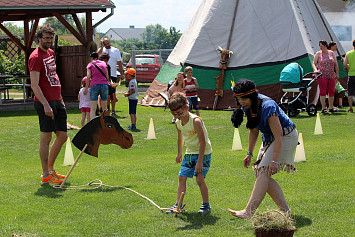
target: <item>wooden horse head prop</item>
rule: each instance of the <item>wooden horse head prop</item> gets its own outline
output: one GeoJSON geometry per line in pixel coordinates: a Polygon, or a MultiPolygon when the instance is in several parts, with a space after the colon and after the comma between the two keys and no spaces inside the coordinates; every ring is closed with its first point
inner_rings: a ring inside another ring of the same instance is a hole
{"type": "Polygon", "coordinates": [[[223,92],[224,76],[225,78],[224,72],[228,67],[228,65],[230,58],[233,53],[232,51],[228,50],[224,50],[220,47],[218,47],[217,50],[220,51],[221,54],[221,58],[219,64],[219,68],[221,71],[220,75],[217,77],[215,77],[216,81],[216,89],[215,96],[219,96],[221,97],[223,96],[223,92]]]}
{"type": "Polygon", "coordinates": [[[226,70],[228,66],[228,65],[231,55],[233,55],[233,52],[229,50],[224,50],[220,47],[218,47],[217,50],[220,51],[221,57],[219,64],[219,69],[221,69],[222,71],[222,69],[226,70]]]}
{"type": "Polygon", "coordinates": [[[100,116],[93,119],[82,128],[76,135],[71,142],[81,151],[87,143],[88,145],[84,152],[95,157],[98,157],[98,150],[101,143],[105,145],[110,144],[115,144],[119,145],[122,149],[127,149],[131,147],[133,143],[132,135],[123,129],[118,122],[117,119],[111,116],[106,116],[106,110],[100,116]]]}

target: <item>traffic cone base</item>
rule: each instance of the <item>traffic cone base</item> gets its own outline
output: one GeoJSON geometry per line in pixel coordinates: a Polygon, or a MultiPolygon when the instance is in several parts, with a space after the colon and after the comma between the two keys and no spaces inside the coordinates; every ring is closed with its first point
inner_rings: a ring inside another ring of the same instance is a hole
{"type": "Polygon", "coordinates": [[[71,144],[70,138],[68,137],[66,144],[65,154],[64,159],[63,166],[70,166],[74,164],[74,160],[71,144]]]}
{"type": "Polygon", "coordinates": [[[299,143],[299,145],[297,145],[295,155],[295,160],[293,161],[298,162],[306,161],[306,158],[305,153],[303,140],[302,133],[299,133],[299,139],[298,137],[299,143]]]}
{"type": "Polygon", "coordinates": [[[319,113],[317,113],[316,123],[315,124],[315,128],[314,135],[319,135],[323,134],[322,128],[321,124],[320,117],[319,113]]]}
{"type": "Polygon", "coordinates": [[[148,130],[147,138],[145,139],[156,139],[156,137],[154,127],[153,120],[154,119],[150,118],[150,122],[148,130]]]}
{"type": "Polygon", "coordinates": [[[242,150],[242,146],[239,132],[238,128],[235,128],[234,133],[232,148],[232,150],[242,150]]]}

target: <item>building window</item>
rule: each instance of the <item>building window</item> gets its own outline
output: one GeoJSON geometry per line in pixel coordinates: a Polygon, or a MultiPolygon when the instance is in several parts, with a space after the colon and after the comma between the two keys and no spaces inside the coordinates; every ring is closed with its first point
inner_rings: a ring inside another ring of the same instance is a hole
{"type": "Polygon", "coordinates": [[[334,32],[340,41],[352,41],[352,26],[346,26],[334,25],[332,26],[331,26],[334,32]]]}

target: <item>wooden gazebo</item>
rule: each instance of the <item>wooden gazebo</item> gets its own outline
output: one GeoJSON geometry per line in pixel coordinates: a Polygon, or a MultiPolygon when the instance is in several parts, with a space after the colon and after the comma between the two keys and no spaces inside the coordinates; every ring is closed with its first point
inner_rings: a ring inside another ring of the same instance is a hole
{"type": "Polygon", "coordinates": [[[86,71],[85,67],[87,63],[90,52],[96,50],[96,45],[93,40],[94,32],[92,22],[92,13],[100,11],[106,12],[106,10],[115,8],[115,6],[110,0],[63,0],[59,1],[55,0],[39,0],[35,1],[31,0],[0,0],[0,29],[4,31],[8,36],[26,55],[26,70],[28,74],[27,63],[29,56],[32,51],[31,47],[41,18],[56,17],[78,40],[83,45],[59,48],[56,49],[57,57],[57,72],[60,77],[62,85],[62,94],[64,98],[75,98],[80,87],[80,82],[86,71]],[[3,24],[4,21],[23,21],[24,25],[24,43],[14,36],[3,24]],[[78,17],[77,13],[85,13],[86,17],[86,32],[78,17]],[[77,29],[73,28],[65,19],[62,15],[71,15],[76,25],[77,29]]]}

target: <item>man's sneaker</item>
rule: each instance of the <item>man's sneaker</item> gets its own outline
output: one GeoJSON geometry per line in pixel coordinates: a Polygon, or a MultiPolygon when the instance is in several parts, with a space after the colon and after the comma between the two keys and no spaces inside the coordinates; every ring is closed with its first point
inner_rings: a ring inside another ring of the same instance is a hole
{"type": "Polygon", "coordinates": [[[197,212],[200,214],[206,214],[210,212],[212,208],[208,205],[209,206],[205,205],[202,205],[199,211],[197,212]]]}
{"type": "MultiPolygon", "coordinates": [[[[67,176],[61,175],[56,173],[55,170],[52,170],[52,172],[49,172],[53,175],[52,176],[58,179],[63,179],[67,176]]],[[[41,178],[43,178],[43,173],[42,171],[41,178]]]]}
{"type": "Polygon", "coordinates": [[[42,177],[42,183],[61,183],[64,181],[59,179],[58,179],[54,177],[50,174],[46,177],[42,177]]]}
{"type": "Polygon", "coordinates": [[[63,179],[67,177],[65,175],[61,175],[55,172],[55,170],[52,170],[51,173],[52,176],[58,179],[63,179]]]}

